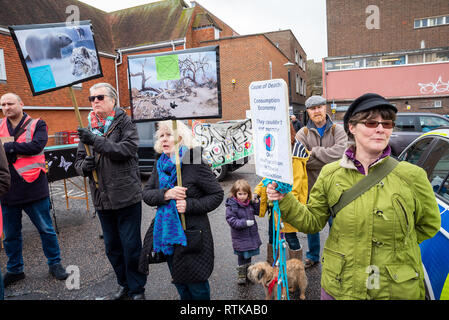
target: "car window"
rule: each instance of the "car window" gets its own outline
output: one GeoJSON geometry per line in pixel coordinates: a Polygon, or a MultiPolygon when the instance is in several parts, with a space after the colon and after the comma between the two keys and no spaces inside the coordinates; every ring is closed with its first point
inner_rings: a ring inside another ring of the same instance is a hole
{"type": "Polygon", "coordinates": [[[422,139],[417,142],[411,146],[403,153],[399,159],[400,160],[404,160],[411,163],[416,165],[424,154],[425,154],[434,138],[430,137],[429,137],[422,139]]]}
{"type": "Polygon", "coordinates": [[[394,131],[412,131],[410,132],[416,131],[415,126],[415,121],[416,117],[414,116],[401,115],[397,117],[395,121],[395,126],[394,131]]]}
{"type": "Polygon", "coordinates": [[[447,202],[449,203],[449,172],[445,180],[440,189],[438,192],[439,195],[443,197],[446,201],[447,202]]]}
{"type": "Polygon", "coordinates": [[[149,144],[153,145],[154,143],[154,137],[155,131],[156,131],[154,122],[138,122],[136,124],[139,137],[139,142],[142,144],[149,144]]]}
{"type": "Polygon", "coordinates": [[[421,127],[422,132],[427,132],[441,126],[447,126],[449,125],[449,121],[445,120],[445,119],[433,116],[420,116],[419,119],[421,127]]]}
{"type": "Polygon", "coordinates": [[[442,139],[438,139],[438,141],[431,153],[424,163],[423,168],[427,171],[429,180],[435,192],[441,191],[440,187],[447,177],[449,170],[449,141],[442,139]]]}

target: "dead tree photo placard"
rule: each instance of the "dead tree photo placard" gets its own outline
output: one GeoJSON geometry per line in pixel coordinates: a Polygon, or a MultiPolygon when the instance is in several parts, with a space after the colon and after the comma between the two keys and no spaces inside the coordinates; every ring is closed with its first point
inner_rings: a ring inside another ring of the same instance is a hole
{"type": "Polygon", "coordinates": [[[221,118],[221,96],[219,80],[219,53],[218,46],[181,50],[156,54],[128,56],[128,66],[130,89],[131,110],[133,120],[138,121],[173,119],[188,119],[221,118]]]}

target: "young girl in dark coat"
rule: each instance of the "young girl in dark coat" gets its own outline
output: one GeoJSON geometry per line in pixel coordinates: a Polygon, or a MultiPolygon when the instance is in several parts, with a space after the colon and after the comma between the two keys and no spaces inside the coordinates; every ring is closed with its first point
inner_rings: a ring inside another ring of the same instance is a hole
{"type": "Polygon", "coordinates": [[[235,182],[230,191],[230,196],[226,201],[226,219],[231,228],[231,235],[234,252],[238,257],[238,284],[246,284],[247,276],[247,269],[251,262],[251,257],[259,254],[259,248],[261,244],[261,240],[259,236],[257,223],[254,216],[259,214],[259,200],[252,200],[252,194],[250,185],[246,180],[240,179],[235,182]]]}

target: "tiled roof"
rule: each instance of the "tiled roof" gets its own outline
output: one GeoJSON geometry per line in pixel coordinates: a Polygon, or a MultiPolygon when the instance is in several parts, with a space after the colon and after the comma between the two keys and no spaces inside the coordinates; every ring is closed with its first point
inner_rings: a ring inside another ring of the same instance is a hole
{"type": "Polygon", "coordinates": [[[194,28],[199,28],[203,27],[212,26],[216,27],[217,29],[221,29],[218,25],[212,18],[208,13],[204,12],[205,13],[200,13],[195,16],[195,19],[192,26],[194,28]]]}
{"type": "Polygon", "coordinates": [[[184,38],[194,9],[188,7],[183,0],[166,0],[108,13],[76,0],[0,0],[0,26],[33,24],[54,23],[65,22],[71,13],[66,13],[66,9],[71,5],[77,5],[80,11],[80,20],[91,20],[94,32],[98,50],[109,53],[114,53],[114,49],[136,46],[177,39],[184,38]]]}
{"type": "Polygon", "coordinates": [[[193,8],[184,8],[185,3],[181,0],[165,0],[122,10],[110,13],[110,20],[115,44],[116,48],[122,48],[154,43],[174,39],[179,39],[185,36],[189,22],[193,12],[193,8]]]}

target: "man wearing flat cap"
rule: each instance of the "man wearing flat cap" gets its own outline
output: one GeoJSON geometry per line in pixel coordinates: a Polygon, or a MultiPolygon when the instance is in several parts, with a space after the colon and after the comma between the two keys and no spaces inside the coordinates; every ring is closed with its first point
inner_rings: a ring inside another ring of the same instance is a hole
{"type": "MultiPolygon", "coordinates": [[[[306,165],[308,180],[308,194],[309,194],[323,166],[328,163],[338,160],[342,157],[348,140],[348,138],[343,127],[339,125],[334,124],[326,112],[326,99],[320,96],[310,96],[305,103],[309,119],[306,126],[300,129],[295,137],[310,151],[310,157],[306,165]]],[[[320,253],[320,242],[319,233],[315,234],[308,234],[308,252],[306,253],[305,266],[307,268],[319,263],[320,253]]]]}

